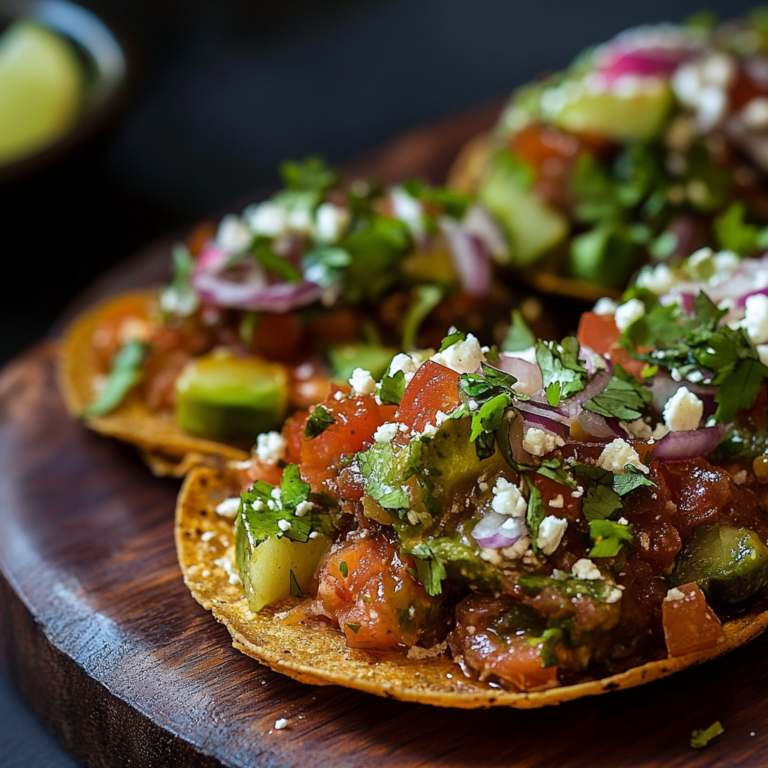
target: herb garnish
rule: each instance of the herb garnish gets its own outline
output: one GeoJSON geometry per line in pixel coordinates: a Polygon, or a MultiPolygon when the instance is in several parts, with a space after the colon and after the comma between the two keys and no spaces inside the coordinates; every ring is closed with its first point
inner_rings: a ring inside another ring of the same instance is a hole
{"type": "Polygon", "coordinates": [[[530,532],[531,540],[531,546],[534,554],[539,555],[539,549],[537,541],[539,529],[542,522],[546,515],[546,511],[542,497],[540,492],[530,479],[527,474],[525,478],[529,493],[528,504],[526,512],[526,524],[530,532]]]}
{"type": "Polygon", "coordinates": [[[382,378],[378,395],[383,404],[400,405],[406,385],[405,380],[405,374],[401,369],[391,375],[387,374],[382,378]]]}
{"type": "Polygon", "coordinates": [[[314,410],[309,417],[306,423],[304,431],[304,436],[308,439],[314,439],[324,432],[330,426],[335,423],[335,419],[322,405],[318,405],[314,410]]]}
{"type": "Polygon", "coordinates": [[[110,371],[103,388],[97,397],[81,414],[85,419],[106,415],[121,403],[132,387],[140,381],[142,374],[142,368],[148,345],[142,341],[132,340],[126,343],[118,352],[113,359],[110,371]]]}
{"type": "Polygon", "coordinates": [[[590,538],[594,544],[588,555],[590,558],[599,557],[614,557],[618,555],[625,542],[634,539],[630,526],[606,519],[596,519],[589,522],[590,538]]]}
{"type": "Polygon", "coordinates": [[[652,402],[652,393],[641,385],[634,377],[617,364],[614,368],[614,373],[605,390],[586,402],[583,408],[608,418],[616,418],[623,422],[631,422],[641,417],[641,411],[652,402]]]}
{"type": "Polygon", "coordinates": [[[543,385],[546,392],[548,402],[554,407],[558,406],[560,399],[570,397],[583,389],[585,384],[588,373],[578,356],[580,346],[576,337],[571,336],[564,338],[560,346],[551,341],[539,341],[536,345],[536,359],[542,373],[543,385]]]}
{"type": "Polygon", "coordinates": [[[712,725],[705,729],[701,730],[694,730],[691,735],[690,744],[691,748],[698,749],[702,749],[708,746],[711,741],[718,736],[723,734],[725,730],[719,721],[715,721],[712,725]]]}
{"type": "Polygon", "coordinates": [[[442,590],[441,581],[446,578],[446,573],[444,565],[441,558],[439,558],[428,542],[421,542],[414,547],[410,552],[415,559],[417,578],[422,584],[429,595],[434,596],[441,594],[442,590]]]}

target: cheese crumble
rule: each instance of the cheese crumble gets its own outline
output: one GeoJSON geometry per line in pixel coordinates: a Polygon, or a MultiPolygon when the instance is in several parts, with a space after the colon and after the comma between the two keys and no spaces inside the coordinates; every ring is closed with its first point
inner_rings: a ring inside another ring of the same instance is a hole
{"type": "Polygon", "coordinates": [[[623,473],[627,465],[632,466],[644,474],[648,474],[649,470],[647,466],[643,463],[635,449],[628,443],[620,438],[616,438],[604,448],[597,461],[598,466],[614,473],[623,473]]]}
{"type": "Polygon", "coordinates": [[[286,441],[280,433],[273,431],[258,435],[256,446],[256,455],[259,460],[267,464],[275,465],[285,458],[287,446],[286,441]]]}

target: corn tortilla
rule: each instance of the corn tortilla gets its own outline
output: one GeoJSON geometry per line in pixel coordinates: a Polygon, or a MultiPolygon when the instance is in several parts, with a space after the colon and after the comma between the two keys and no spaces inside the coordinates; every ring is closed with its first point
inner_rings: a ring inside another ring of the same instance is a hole
{"type": "Polygon", "coordinates": [[[240,489],[235,471],[202,467],[188,475],[180,493],[176,511],[176,538],[177,552],[184,580],[196,601],[228,628],[235,648],[277,671],[305,683],[320,685],[339,685],[390,698],[438,706],[469,709],[505,706],[524,709],[542,707],[650,682],[727,653],[761,634],[768,625],[768,612],[747,614],[724,624],[725,640],[714,648],[702,652],[647,663],[615,675],[574,685],[533,692],[517,692],[498,689],[464,677],[459,667],[446,656],[412,660],[400,653],[372,653],[348,648],[341,633],[319,622],[290,623],[283,620],[284,612],[299,602],[292,598],[256,613],[250,612],[240,583],[232,584],[226,571],[214,561],[224,558],[234,561],[234,537],[232,520],[217,515],[214,508],[224,499],[239,495],[240,489]]]}
{"type": "MultiPolygon", "coordinates": [[[[84,419],[85,425],[101,434],[137,445],[154,474],[181,477],[192,467],[199,465],[223,466],[227,460],[244,460],[249,456],[246,450],[223,443],[190,435],[177,425],[172,412],[153,411],[142,400],[139,392],[134,391],[113,411],[103,416],[84,419]]],[[[123,294],[111,298],[79,316],[67,329],[61,344],[58,371],[59,386],[68,410],[77,419],[96,396],[96,384],[102,375],[93,341],[94,334],[105,319],[113,314],[121,304],[144,305],[148,313],[157,298],[156,290],[123,294]]]]}

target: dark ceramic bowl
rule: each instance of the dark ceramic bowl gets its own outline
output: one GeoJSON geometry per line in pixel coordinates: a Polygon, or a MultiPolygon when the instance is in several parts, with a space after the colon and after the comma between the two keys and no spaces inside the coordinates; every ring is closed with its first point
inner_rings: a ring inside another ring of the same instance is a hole
{"type": "Polygon", "coordinates": [[[81,61],[85,74],[85,90],[80,115],[72,127],[59,138],[44,148],[15,162],[0,166],[0,187],[11,186],[25,181],[60,163],[103,133],[114,121],[126,103],[131,71],[124,43],[110,27],[92,11],[67,0],[0,0],[0,29],[18,19],[33,20],[59,33],[72,45],[81,61]]]}

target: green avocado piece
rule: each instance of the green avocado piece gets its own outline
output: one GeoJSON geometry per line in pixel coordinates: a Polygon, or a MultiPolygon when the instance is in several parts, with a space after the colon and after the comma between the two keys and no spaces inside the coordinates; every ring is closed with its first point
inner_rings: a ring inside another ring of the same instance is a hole
{"type": "Polygon", "coordinates": [[[511,256],[510,265],[519,268],[530,267],[568,236],[569,226],[567,219],[550,205],[538,198],[530,188],[530,180],[515,157],[508,152],[499,152],[492,158],[487,172],[480,185],[479,199],[496,218],[507,234],[511,244],[511,256]]]}
{"type": "Polygon", "coordinates": [[[626,91],[619,88],[612,90],[595,90],[578,81],[560,86],[564,98],[556,101],[557,107],[547,115],[556,127],[569,132],[590,134],[619,142],[640,141],[649,141],[660,135],[673,104],[673,97],[670,87],[662,81],[654,82],[626,91]]]}
{"type": "Polygon", "coordinates": [[[630,239],[627,232],[618,225],[607,223],[596,227],[573,238],[566,266],[567,273],[573,278],[597,285],[613,288],[623,288],[639,264],[641,252],[637,244],[630,239]]]}
{"type": "Polygon", "coordinates": [[[369,371],[375,380],[381,379],[387,371],[389,364],[398,351],[393,348],[367,344],[349,344],[328,348],[328,357],[334,378],[347,382],[356,368],[361,368],[369,371]]]}
{"type": "Polygon", "coordinates": [[[240,439],[253,442],[259,433],[279,428],[285,419],[287,408],[288,375],[284,366],[254,357],[237,357],[224,350],[218,350],[194,360],[183,370],[176,383],[177,402],[176,419],[180,427],[192,434],[217,438],[240,439]]]}
{"type": "Polygon", "coordinates": [[[768,548],[753,531],[745,528],[712,525],[696,528],[691,540],[677,559],[671,580],[674,587],[695,581],[705,594],[727,603],[741,602],[762,589],[768,582],[768,548]]]}

